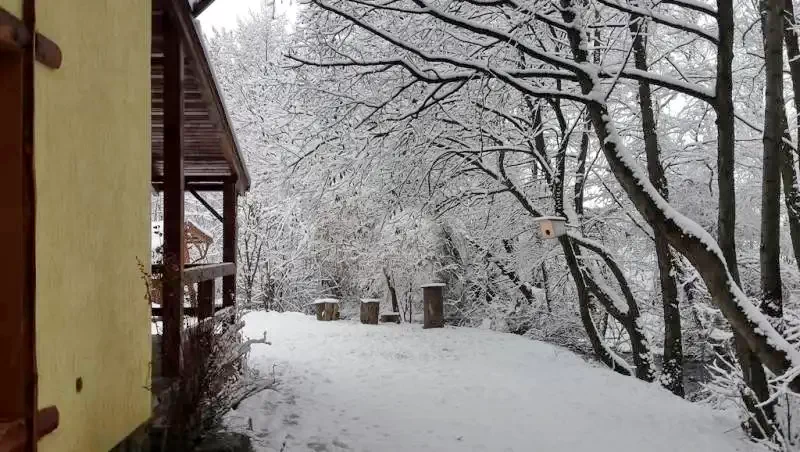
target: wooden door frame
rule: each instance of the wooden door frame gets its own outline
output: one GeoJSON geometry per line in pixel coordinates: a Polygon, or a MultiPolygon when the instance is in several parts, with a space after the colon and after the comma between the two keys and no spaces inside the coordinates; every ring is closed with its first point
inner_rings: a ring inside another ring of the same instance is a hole
{"type": "Polygon", "coordinates": [[[5,259],[0,260],[0,286],[4,289],[0,300],[0,340],[4,345],[0,350],[0,452],[36,451],[38,439],[57,428],[59,420],[58,408],[51,406],[39,411],[37,396],[35,285],[36,278],[35,251],[34,112],[34,67],[36,59],[56,69],[61,63],[60,49],[52,42],[35,32],[35,0],[23,0],[23,17],[21,21],[0,7],[0,100],[0,160],[0,233],[7,240],[9,251],[5,259]]]}
{"type": "Polygon", "coordinates": [[[0,451],[9,443],[26,439],[32,403],[30,390],[33,358],[30,348],[31,325],[27,317],[31,310],[27,305],[29,260],[27,247],[29,233],[24,230],[31,225],[31,221],[25,219],[26,187],[24,148],[25,135],[24,56],[22,52],[7,49],[0,52],[0,99],[4,99],[0,107],[0,208],[0,235],[6,239],[8,254],[0,263],[0,287],[4,287],[0,306],[0,340],[4,345],[0,350],[0,424],[5,426],[5,434],[0,433],[0,451]]]}

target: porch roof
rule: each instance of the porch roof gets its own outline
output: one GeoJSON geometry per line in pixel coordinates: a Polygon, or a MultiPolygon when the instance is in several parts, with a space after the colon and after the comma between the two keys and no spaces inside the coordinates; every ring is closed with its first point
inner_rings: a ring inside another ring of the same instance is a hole
{"type": "Polygon", "coordinates": [[[235,180],[239,193],[249,190],[250,178],[210,64],[207,57],[194,17],[209,5],[212,1],[188,2],[184,0],[154,0],[152,16],[151,81],[151,103],[152,181],[156,190],[161,188],[164,175],[164,46],[163,23],[164,15],[168,14],[176,20],[183,43],[184,53],[183,132],[184,154],[184,175],[187,185],[193,183],[212,189],[227,181],[235,180]]]}

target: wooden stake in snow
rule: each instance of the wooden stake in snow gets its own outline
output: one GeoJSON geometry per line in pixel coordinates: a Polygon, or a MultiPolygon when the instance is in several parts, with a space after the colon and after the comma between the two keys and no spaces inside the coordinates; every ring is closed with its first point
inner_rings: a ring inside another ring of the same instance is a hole
{"type": "Polygon", "coordinates": [[[362,324],[378,324],[379,317],[380,303],[380,299],[367,298],[369,299],[361,299],[361,303],[360,318],[362,324]]]}
{"type": "Polygon", "coordinates": [[[422,286],[423,290],[423,303],[424,317],[423,328],[441,328],[444,326],[443,315],[443,292],[446,284],[439,282],[434,282],[422,286]]]}

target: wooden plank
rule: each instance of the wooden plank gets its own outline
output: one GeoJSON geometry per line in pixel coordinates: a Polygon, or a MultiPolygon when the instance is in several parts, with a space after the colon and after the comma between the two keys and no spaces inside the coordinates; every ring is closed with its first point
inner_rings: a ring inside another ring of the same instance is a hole
{"type": "MultiPolygon", "coordinates": [[[[237,224],[237,197],[238,195],[235,182],[229,181],[224,184],[223,197],[223,260],[234,264],[234,269],[236,264],[237,224]]],[[[232,275],[223,278],[223,306],[227,307],[235,305],[236,277],[235,270],[232,275]]]]}
{"type": "Polygon", "coordinates": [[[183,103],[183,52],[179,29],[168,19],[164,19],[165,49],[164,133],[164,246],[163,307],[162,375],[168,378],[179,377],[181,366],[181,335],[184,292],[184,184],[183,103]]]}
{"type": "MultiPolygon", "coordinates": [[[[210,192],[220,192],[224,190],[224,185],[220,183],[202,182],[194,183],[188,181],[185,185],[185,191],[210,192]]],[[[158,192],[163,191],[163,182],[153,182],[152,185],[153,189],[158,192]]]]}
{"type": "MultiPolygon", "coordinates": [[[[198,307],[186,306],[183,308],[185,317],[199,317],[200,312],[198,307]]],[[[163,319],[163,308],[158,306],[153,306],[151,309],[151,313],[152,317],[157,318],[163,319]]],[[[214,304],[214,316],[215,318],[222,308],[222,304],[214,304]]]]}
{"type": "MultiPolygon", "coordinates": [[[[31,34],[28,29],[21,20],[0,7],[0,48],[8,50],[20,51],[30,44],[31,34]]],[[[56,70],[61,67],[63,55],[59,47],[55,42],[38,32],[34,34],[36,42],[35,49],[35,59],[46,66],[56,70]]]]}
{"type": "MultiPolygon", "coordinates": [[[[225,276],[235,274],[235,263],[225,262],[220,263],[202,264],[184,264],[184,274],[183,279],[185,284],[196,283],[203,281],[220,278],[225,276]]],[[[163,275],[166,267],[162,264],[153,264],[151,267],[151,273],[154,275],[163,275]]]]}
{"type": "Polygon", "coordinates": [[[48,67],[52,69],[57,69],[61,67],[63,58],[61,50],[55,42],[44,36],[39,33],[35,34],[36,43],[35,48],[36,56],[36,60],[48,67]]]}
{"type": "Polygon", "coordinates": [[[197,315],[200,320],[213,316],[214,306],[215,284],[214,278],[209,280],[198,282],[198,300],[197,315]]]}
{"type": "Polygon", "coordinates": [[[217,278],[226,277],[230,275],[235,275],[236,269],[236,265],[231,262],[222,262],[224,263],[207,264],[190,267],[184,270],[184,283],[187,284],[195,283],[203,281],[212,280],[217,278]]]}
{"type": "MultiPolygon", "coordinates": [[[[25,385],[19,389],[25,392],[25,405],[27,451],[34,452],[38,450],[39,427],[38,410],[38,377],[36,347],[36,224],[35,220],[36,216],[35,156],[35,46],[28,45],[23,48],[22,71],[22,84],[23,154],[22,180],[23,208],[24,258],[20,264],[25,267],[23,303],[23,326],[25,371],[25,385]]],[[[36,0],[22,0],[23,22],[28,30],[36,30],[36,0]]]]}

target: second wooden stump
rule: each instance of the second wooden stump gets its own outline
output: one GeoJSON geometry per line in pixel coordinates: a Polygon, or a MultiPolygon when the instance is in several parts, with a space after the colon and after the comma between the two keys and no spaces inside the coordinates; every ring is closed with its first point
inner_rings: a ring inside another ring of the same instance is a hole
{"type": "Polygon", "coordinates": [[[380,303],[380,299],[362,299],[361,302],[360,315],[360,319],[362,324],[378,324],[379,317],[380,303]]]}
{"type": "Polygon", "coordinates": [[[435,282],[428,284],[422,286],[423,292],[423,309],[424,313],[423,328],[441,328],[444,326],[443,313],[443,292],[445,287],[444,283],[435,282]]]}

